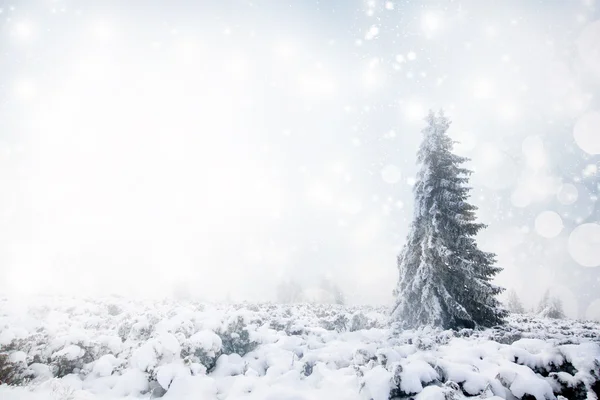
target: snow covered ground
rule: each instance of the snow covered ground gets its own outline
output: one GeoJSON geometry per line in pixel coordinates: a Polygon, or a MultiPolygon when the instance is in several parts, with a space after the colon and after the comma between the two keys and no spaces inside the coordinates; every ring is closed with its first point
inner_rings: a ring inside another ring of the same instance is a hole
{"type": "Polygon", "coordinates": [[[87,299],[37,297],[28,299],[0,299],[0,352],[7,353],[11,368],[19,373],[13,380],[22,386],[0,385],[0,400],[153,398],[178,399],[314,400],[319,399],[364,400],[385,400],[389,398],[440,399],[482,398],[499,399],[596,399],[600,388],[600,327],[599,323],[556,320],[542,320],[524,316],[513,316],[505,327],[480,331],[463,330],[459,332],[432,330],[394,332],[386,327],[386,308],[299,304],[295,305],[251,304],[219,305],[180,301],[136,301],[120,298],[87,299]]]}

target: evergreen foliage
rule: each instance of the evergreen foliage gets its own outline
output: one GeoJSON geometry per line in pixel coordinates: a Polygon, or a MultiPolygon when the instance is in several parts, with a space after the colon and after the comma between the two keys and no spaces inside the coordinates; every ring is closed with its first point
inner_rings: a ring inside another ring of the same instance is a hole
{"type": "Polygon", "coordinates": [[[426,325],[456,329],[465,327],[472,328],[478,326],[486,327],[501,324],[507,313],[496,298],[504,289],[490,283],[501,268],[495,265],[495,254],[479,250],[474,237],[486,225],[476,222],[475,207],[467,202],[470,189],[467,185],[471,171],[461,166],[469,159],[452,154],[454,141],[446,134],[451,122],[440,112],[437,116],[431,111],[426,119],[427,125],[422,132],[424,137],[417,156],[420,167],[414,189],[415,202],[414,219],[404,248],[398,258],[399,280],[395,293],[397,300],[392,312],[392,322],[401,328],[412,328],[426,325]]]}
{"type": "Polygon", "coordinates": [[[562,301],[556,296],[552,296],[548,289],[544,294],[538,306],[538,314],[540,317],[556,319],[564,319],[565,317],[562,301]]]}
{"type": "Polygon", "coordinates": [[[520,300],[515,290],[511,289],[508,293],[508,299],[507,306],[508,310],[512,313],[520,314],[524,314],[525,313],[525,309],[520,300]]]}

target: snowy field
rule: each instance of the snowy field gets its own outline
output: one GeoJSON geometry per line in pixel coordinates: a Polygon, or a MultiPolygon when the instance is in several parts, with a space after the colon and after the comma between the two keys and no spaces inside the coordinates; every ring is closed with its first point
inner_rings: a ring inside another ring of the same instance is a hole
{"type": "Polygon", "coordinates": [[[131,301],[120,298],[84,299],[38,297],[26,300],[0,299],[0,349],[4,353],[5,377],[19,386],[0,385],[0,400],[164,398],[169,399],[230,399],[301,400],[331,399],[352,400],[489,398],[494,399],[596,399],[600,390],[600,327],[599,323],[559,320],[541,320],[526,316],[512,316],[505,327],[480,331],[463,330],[458,332],[434,330],[394,332],[387,328],[387,310],[383,308],[301,304],[295,305],[250,304],[220,305],[178,301],[131,301]]]}

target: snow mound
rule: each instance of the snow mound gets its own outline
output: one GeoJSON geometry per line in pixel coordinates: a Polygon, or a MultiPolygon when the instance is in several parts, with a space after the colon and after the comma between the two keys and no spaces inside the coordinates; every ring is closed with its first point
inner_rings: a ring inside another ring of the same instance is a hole
{"type": "Polygon", "coordinates": [[[492,329],[449,331],[430,329],[396,331],[386,327],[387,310],[383,308],[316,305],[233,304],[229,305],[171,302],[130,301],[120,298],[86,300],[54,297],[35,297],[30,299],[24,316],[23,305],[4,298],[0,303],[0,350],[19,372],[21,387],[0,386],[0,398],[9,400],[66,399],[104,400],[133,398],[262,400],[266,399],[303,400],[331,399],[350,400],[387,400],[391,398],[423,400],[460,399],[468,398],[542,400],[563,398],[573,400],[597,398],[600,382],[600,325],[592,322],[549,320],[520,315],[511,317],[506,325],[492,329]]]}

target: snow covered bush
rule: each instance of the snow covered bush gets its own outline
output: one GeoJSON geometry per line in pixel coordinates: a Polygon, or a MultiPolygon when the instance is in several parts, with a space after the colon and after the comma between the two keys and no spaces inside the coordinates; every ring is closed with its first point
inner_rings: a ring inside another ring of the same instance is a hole
{"type": "Polygon", "coordinates": [[[337,332],[342,332],[347,330],[349,321],[346,315],[338,314],[326,319],[322,319],[320,322],[320,326],[328,330],[333,330],[337,332]]]}
{"type": "Polygon", "coordinates": [[[86,362],[90,362],[93,360],[89,354],[80,346],[73,344],[67,346],[53,354],[51,358],[51,368],[52,366],[54,376],[61,378],[67,375],[80,372],[86,362]],[[88,357],[85,357],[87,353],[88,357]]]}
{"type": "Polygon", "coordinates": [[[15,360],[15,357],[11,357],[6,353],[0,353],[0,385],[4,384],[7,385],[20,385],[26,383],[28,379],[28,375],[22,361],[15,360]]]}
{"type": "Polygon", "coordinates": [[[0,350],[22,368],[25,388],[0,386],[0,399],[33,400],[67,398],[93,400],[115,400],[123,398],[208,399],[310,399],[387,400],[394,396],[418,400],[479,398],[528,399],[540,400],[562,396],[570,400],[591,399],[600,387],[600,325],[596,323],[537,318],[516,314],[509,317],[507,324],[490,329],[453,331],[434,328],[395,331],[387,328],[386,308],[329,305],[207,304],[201,307],[190,301],[133,301],[112,298],[101,300],[43,298],[30,306],[30,312],[11,312],[6,303],[0,302],[0,350]],[[118,332],[128,320],[130,332],[122,339],[118,332]],[[116,315],[108,310],[113,303],[123,312],[116,315]],[[322,328],[323,321],[327,321],[329,329],[322,328]]]}
{"type": "Polygon", "coordinates": [[[369,320],[365,315],[365,314],[361,312],[356,312],[358,313],[353,314],[350,323],[350,329],[349,327],[350,332],[353,332],[374,327],[372,323],[371,325],[369,320]]]}
{"type": "Polygon", "coordinates": [[[216,364],[217,358],[221,354],[222,346],[222,340],[220,336],[209,330],[204,330],[194,334],[182,344],[181,356],[188,364],[197,363],[203,365],[206,370],[213,370],[216,364]]]}
{"type": "Polygon", "coordinates": [[[237,354],[242,356],[254,350],[258,345],[258,343],[250,337],[250,332],[248,327],[245,322],[243,317],[238,315],[238,316],[226,322],[223,328],[217,333],[221,340],[221,350],[222,354],[237,354]]]}
{"type": "Polygon", "coordinates": [[[50,340],[48,333],[43,328],[23,338],[14,338],[9,344],[3,348],[5,352],[12,352],[19,351],[27,354],[28,362],[41,363],[49,363],[51,354],[48,349],[48,344],[50,340]]]}
{"type": "Polygon", "coordinates": [[[350,326],[349,328],[350,332],[360,331],[358,330],[366,329],[368,320],[364,314],[359,312],[360,313],[355,313],[352,317],[350,321],[350,326]]]}
{"type": "Polygon", "coordinates": [[[122,313],[122,309],[116,304],[108,304],[107,306],[107,310],[108,314],[112,316],[116,316],[122,313]]]}

